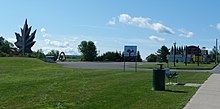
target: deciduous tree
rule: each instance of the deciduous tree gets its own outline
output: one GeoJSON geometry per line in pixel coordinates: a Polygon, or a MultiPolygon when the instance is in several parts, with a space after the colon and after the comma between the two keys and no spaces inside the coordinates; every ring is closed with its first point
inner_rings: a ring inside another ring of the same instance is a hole
{"type": "Polygon", "coordinates": [[[13,46],[13,44],[9,42],[2,37],[0,37],[0,52],[4,53],[9,54],[10,50],[13,46]]]}
{"type": "Polygon", "coordinates": [[[96,46],[95,46],[94,42],[90,41],[86,42],[88,41],[82,41],[80,45],[78,45],[78,47],[79,51],[83,54],[82,55],[81,59],[84,61],[95,61],[97,54],[96,46]]]}

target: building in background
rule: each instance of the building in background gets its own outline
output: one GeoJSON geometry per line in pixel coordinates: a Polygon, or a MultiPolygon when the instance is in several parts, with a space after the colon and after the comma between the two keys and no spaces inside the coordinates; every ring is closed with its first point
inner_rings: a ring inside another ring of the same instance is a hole
{"type": "Polygon", "coordinates": [[[208,50],[202,49],[202,50],[198,47],[200,46],[188,46],[184,47],[177,47],[175,51],[173,47],[172,47],[170,51],[170,53],[171,54],[167,55],[167,58],[168,62],[174,62],[174,53],[175,55],[175,61],[178,62],[197,62],[199,59],[199,62],[208,62],[208,50]]]}

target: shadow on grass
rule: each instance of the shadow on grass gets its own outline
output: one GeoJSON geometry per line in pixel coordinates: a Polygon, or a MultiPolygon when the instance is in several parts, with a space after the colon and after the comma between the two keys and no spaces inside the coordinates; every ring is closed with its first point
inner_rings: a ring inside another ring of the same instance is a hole
{"type": "Polygon", "coordinates": [[[166,92],[179,93],[189,93],[186,91],[182,91],[170,90],[165,90],[166,92]]]}

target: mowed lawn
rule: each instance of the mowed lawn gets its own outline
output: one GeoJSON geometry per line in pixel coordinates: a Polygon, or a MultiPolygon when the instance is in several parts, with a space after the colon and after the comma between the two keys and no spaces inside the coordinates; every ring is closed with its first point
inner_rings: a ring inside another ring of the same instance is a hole
{"type": "MultiPolygon", "coordinates": [[[[45,63],[37,59],[27,58],[21,58],[11,57],[9,58],[0,58],[0,108],[3,109],[73,109],[143,109],[178,109],[183,108],[188,101],[194,94],[197,91],[198,87],[170,86],[166,88],[166,91],[152,91],[152,71],[140,71],[136,72],[132,71],[128,71],[124,72],[120,70],[96,70],[74,69],[63,68],[56,64],[45,63]]],[[[210,73],[200,73],[178,72],[180,75],[179,82],[184,83],[203,83],[210,75],[210,73]]]]}
{"type": "MultiPolygon", "coordinates": [[[[175,63],[176,66],[174,68],[174,63],[173,62],[171,63],[172,62],[168,63],[169,64],[163,62],[163,64],[162,62],[164,68],[177,69],[191,69],[206,70],[210,70],[214,68],[217,64],[213,63],[208,64],[204,64],[200,63],[199,65],[196,63],[188,63],[186,66],[185,63],[181,62],[177,63],[175,63]]],[[[148,63],[144,64],[138,65],[139,68],[159,68],[159,66],[155,63],[148,63]]]]}

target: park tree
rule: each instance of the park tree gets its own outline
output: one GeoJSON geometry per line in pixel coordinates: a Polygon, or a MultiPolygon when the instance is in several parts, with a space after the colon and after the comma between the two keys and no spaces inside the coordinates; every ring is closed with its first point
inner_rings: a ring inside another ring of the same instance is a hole
{"type": "Polygon", "coordinates": [[[158,57],[156,54],[150,54],[150,55],[146,57],[147,62],[156,62],[158,57]]]}
{"type": "Polygon", "coordinates": [[[116,61],[116,57],[117,59],[116,54],[115,52],[109,52],[111,51],[107,52],[102,55],[103,57],[103,61],[116,61]]]}
{"type": "Polygon", "coordinates": [[[139,51],[137,51],[137,62],[142,62],[141,56],[139,51]]]}
{"type": "Polygon", "coordinates": [[[83,41],[79,44],[81,45],[78,45],[78,48],[82,55],[81,59],[84,61],[95,61],[97,54],[96,46],[95,46],[94,42],[90,41],[86,42],[88,41],[83,41]]]}
{"type": "Polygon", "coordinates": [[[169,54],[169,49],[164,45],[159,49],[158,49],[157,53],[158,57],[162,60],[160,61],[166,62],[167,60],[166,56],[169,54]]]}
{"type": "Polygon", "coordinates": [[[45,55],[47,56],[54,56],[56,58],[53,60],[57,60],[57,59],[59,55],[59,51],[57,50],[52,50],[45,55]]]}
{"type": "Polygon", "coordinates": [[[178,46],[180,47],[176,47],[176,54],[179,55],[183,54],[184,51],[183,46],[178,46]]]}
{"type": "Polygon", "coordinates": [[[118,62],[123,60],[121,60],[122,57],[120,52],[116,51],[115,54],[116,60],[114,60],[118,62]]]}
{"type": "Polygon", "coordinates": [[[32,55],[33,57],[41,59],[41,58],[45,58],[45,54],[44,54],[42,49],[38,49],[40,50],[37,50],[37,52],[33,52],[32,55]]]}
{"type": "Polygon", "coordinates": [[[210,50],[210,56],[209,54],[210,61],[215,61],[216,59],[216,54],[218,56],[220,54],[217,50],[216,52],[216,47],[214,46],[212,50],[211,52],[210,50]]]}
{"type": "Polygon", "coordinates": [[[9,54],[10,52],[10,50],[14,45],[6,40],[1,36],[0,39],[0,53],[2,53],[9,54]]]}
{"type": "Polygon", "coordinates": [[[121,61],[121,54],[116,51],[117,52],[111,52],[109,51],[105,53],[100,57],[102,57],[102,61],[112,61],[117,62],[121,61]]]}
{"type": "Polygon", "coordinates": [[[174,49],[172,45],[170,52],[170,55],[173,55],[174,53],[174,49]]]}
{"type": "Polygon", "coordinates": [[[22,52],[23,57],[24,56],[26,52],[27,53],[32,53],[31,47],[35,44],[36,41],[33,41],[35,37],[36,31],[36,30],[32,33],[30,35],[31,28],[33,27],[28,27],[27,20],[27,18],[23,27],[23,30],[21,27],[21,36],[19,33],[15,33],[17,41],[16,43],[15,41],[15,45],[20,49],[17,51],[22,52]]]}

